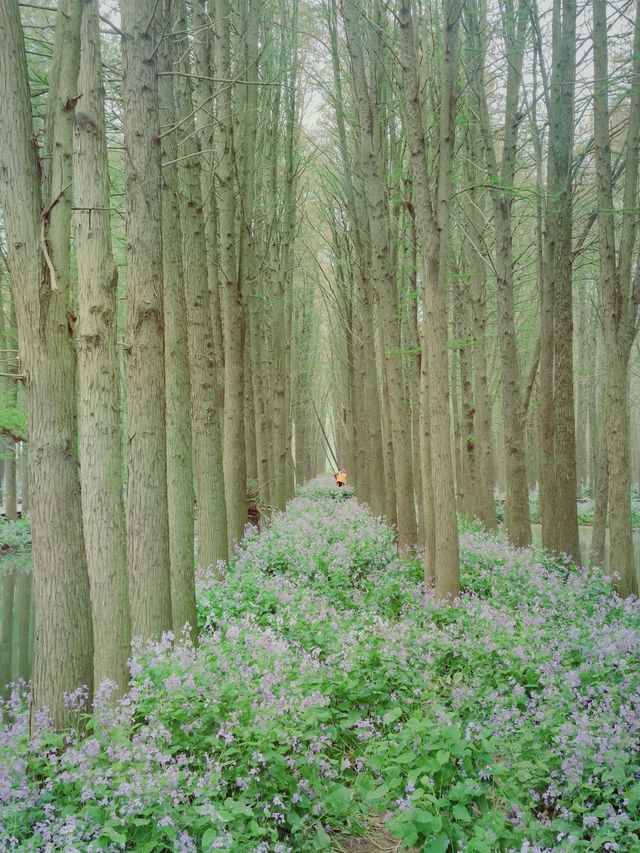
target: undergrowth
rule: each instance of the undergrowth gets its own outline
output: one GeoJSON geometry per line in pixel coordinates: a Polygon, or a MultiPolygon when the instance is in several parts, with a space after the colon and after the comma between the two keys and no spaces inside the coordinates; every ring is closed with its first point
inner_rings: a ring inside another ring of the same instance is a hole
{"type": "MultiPolygon", "coordinates": [[[[498,538],[468,530],[461,533],[462,596],[455,606],[439,608],[422,588],[420,559],[398,560],[391,531],[327,479],[309,483],[263,533],[250,528],[223,582],[200,578],[198,608],[202,639],[197,650],[168,636],[158,643],[137,646],[131,665],[132,689],[115,710],[109,708],[103,688],[88,723],[89,736],[64,738],[42,727],[33,743],[27,746],[24,690],[17,689],[5,707],[0,754],[0,850],[227,851],[231,853],[305,853],[329,849],[335,836],[364,834],[368,815],[381,813],[389,831],[406,845],[425,851],[639,851],[640,617],[637,601],[619,601],[604,574],[555,563],[536,550],[517,551],[498,538]]],[[[69,700],[82,705],[80,692],[69,700]]]]}
{"type": "Polygon", "coordinates": [[[6,552],[26,550],[31,547],[31,527],[29,518],[23,518],[11,521],[0,518],[0,553],[6,552]]]}

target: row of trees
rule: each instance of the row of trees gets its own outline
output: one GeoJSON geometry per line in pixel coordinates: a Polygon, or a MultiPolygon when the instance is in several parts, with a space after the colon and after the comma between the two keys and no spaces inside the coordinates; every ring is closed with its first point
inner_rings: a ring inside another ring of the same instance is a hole
{"type": "MultiPolygon", "coordinates": [[[[457,509],[495,528],[494,487],[498,462],[506,486],[505,529],[515,545],[530,545],[529,485],[538,481],[543,544],[580,562],[576,444],[580,452],[584,482],[587,423],[576,424],[574,386],[579,387],[579,417],[586,419],[587,388],[574,371],[574,312],[577,316],[580,369],[595,374],[593,339],[601,336],[602,422],[589,428],[591,445],[597,449],[597,530],[603,532],[608,510],[612,566],[622,596],[637,590],[632,537],[629,417],[629,362],[637,327],[638,277],[637,249],[640,35],[637,3],[618,10],[596,0],[578,14],[574,0],[556,0],[548,11],[527,0],[492,6],[469,0],[443,0],[442,8],[403,0],[393,3],[326,0],[322,11],[333,80],[325,88],[334,112],[325,129],[325,182],[333,189],[325,207],[332,244],[336,301],[348,336],[334,369],[344,378],[334,406],[342,420],[343,451],[355,471],[358,492],[397,525],[400,546],[425,542],[425,573],[442,598],[458,591],[457,509]]],[[[596,558],[601,561],[605,542],[597,535],[596,558]]]]}
{"type": "Polygon", "coordinates": [[[132,635],[148,639],[188,625],[195,639],[194,528],[199,566],[216,572],[242,533],[249,514],[283,507],[295,481],[291,412],[295,412],[295,459],[299,476],[310,477],[318,466],[318,432],[307,405],[315,371],[319,327],[309,308],[311,278],[294,287],[301,173],[300,12],[297,1],[244,0],[240,3],[130,0],[118,10],[99,7],[97,0],[63,0],[49,13],[8,0],[0,5],[0,92],[4,114],[0,146],[0,190],[8,263],[15,300],[20,360],[6,374],[23,383],[27,407],[35,605],[33,709],[48,708],[58,726],[69,720],[63,693],[108,679],[124,690],[132,635]],[[124,260],[125,276],[119,276],[116,259],[124,260]],[[120,218],[127,219],[123,246],[120,218]],[[121,394],[121,366],[127,395],[121,394]]]}

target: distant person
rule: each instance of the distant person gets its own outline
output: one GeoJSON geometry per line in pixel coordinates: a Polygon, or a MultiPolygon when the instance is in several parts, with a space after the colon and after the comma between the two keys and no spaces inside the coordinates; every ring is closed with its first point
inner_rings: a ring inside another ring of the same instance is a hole
{"type": "Polygon", "coordinates": [[[347,476],[347,470],[344,468],[340,468],[339,472],[334,475],[337,484],[340,488],[344,486],[346,482],[347,476]]]}

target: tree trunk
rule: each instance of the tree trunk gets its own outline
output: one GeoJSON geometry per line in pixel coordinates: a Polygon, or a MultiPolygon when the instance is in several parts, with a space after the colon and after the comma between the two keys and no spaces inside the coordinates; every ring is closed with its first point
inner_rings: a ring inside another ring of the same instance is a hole
{"type": "MultiPolygon", "coordinates": [[[[233,131],[233,108],[232,87],[224,82],[218,89],[217,102],[219,137],[221,149],[216,173],[219,193],[220,267],[223,295],[224,317],[224,357],[225,361],[223,450],[225,491],[227,507],[227,526],[229,547],[241,539],[247,517],[246,455],[244,428],[244,304],[243,283],[238,273],[236,250],[236,207],[234,183],[235,157],[233,131]]],[[[231,8],[229,0],[217,0],[216,31],[218,56],[217,71],[224,80],[231,80],[234,74],[231,62],[231,8]]]]}
{"type": "Polygon", "coordinates": [[[117,271],[111,249],[109,181],[104,109],[104,95],[97,0],[84,0],[82,13],[81,54],[75,132],[75,168],[76,192],[84,207],[76,212],[76,247],[78,274],[78,416],[83,527],[91,591],[94,643],[94,678],[96,686],[107,679],[116,683],[119,694],[124,692],[129,682],[127,663],[130,653],[131,634],[124,507],[122,489],[122,467],[116,323],[117,271]]]}
{"type": "MultiPolygon", "coordinates": [[[[216,359],[210,305],[207,269],[206,239],[200,179],[200,166],[193,115],[193,98],[190,77],[189,48],[187,36],[187,15],[184,0],[175,0],[176,23],[175,68],[179,73],[174,82],[174,92],[178,125],[177,139],[180,155],[178,165],[178,194],[180,209],[182,240],[183,277],[186,309],[188,352],[191,382],[191,404],[195,483],[198,518],[198,564],[204,568],[217,568],[218,562],[228,558],[228,517],[225,510],[226,483],[223,471],[223,452],[216,389],[223,381],[215,379],[216,359]]],[[[195,596],[193,572],[188,577],[182,576],[183,590],[188,589],[188,607],[195,619],[195,596]]],[[[236,438],[243,443],[239,456],[244,457],[244,433],[236,438]]],[[[244,397],[241,412],[244,425],[244,397]]],[[[245,358],[241,351],[238,358],[245,358]]]]}
{"type": "MultiPolygon", "coordinates": [[[[160,52],[163,74],[158,81],[159,95],[160,123],[163,133],[161,144],[162,174],[162,241],[166,407],[167,451],[167,491],[169,527],[172,619],[174,634],[180,638],[186,623],[190,625],[192,639],[196,638],[196,622],[194,584],[194,493],[191,403],[191,381],[187,346],[188,326],[186,309],[177,166],[178,151],[174,102],[174,77],[169,75],[174,69],[174,41],[169,35],[163,41],[160,52]]],[[[164,11],[167,34],[171,33],[174,24],[175,10],[170,2],[165,2],[164,11]]]]}
{"type": "MultiPolygon", "coordinates": [[[[477,186],[480,180],[479,169],[473,165],[470,169],[470,201],[468,214],[472,240],[470,262],[470,284],[471,332],[474,343],[472,353],[473,377],[473,395],[475,406],[474,427],[478,459],[477,486],[477,502],[474,513],[488,531],[497,527],[494,493],[494,472],[492,444],[491,406],[489,395],[487,372],[486,338],[487,334],[486,323],[485,262],[482,250],[484,239],[484,197],[477,186]]],[[[471,154],[475,155],[479,141],[473,137],[470,146],[475,150],[471,154]]]]}
{"type": "Polygon", "coordinates": [[[133,637],[156,638],[172,627],[169,536],[167,494],[163,304],[162,300],[161,183],[158,113],[157,50],[161,35],[162,7],[154,0],[127,0],[121,4],[123,39],[124,81],[124,129],[127,209],[127,422],[128,460],[127,523],[129,579],[133,637]]]}
{"type": "Polygon", "coordinates": [[[360,165],[362,170],[371,242],[370,270],[378,305],[382,342],[382,364],[386,377],[397,502],[398,544],[400,550],[415,545],[417,532],[412,469],[410,418],[405,396],[402,363],[398,354],[400,350],[400,333],[398,319],[397,282],[390,254],[389,210],[384,178],[385,166],[381,146],[383,117],[378,93],[369,90],[358,23],[359,13],[353,0],[343,3],[342,12],[354,76],[354,95],[357,106],[360,125],[360,165]]]}
{"type": "Polygon", "coordinates": [[[576,0],[554,0],[553,68],[551,82],[549,143],[548,192],[551,197],[554,247],[553,261],[554,303],[553,358],[554,470],[552,475],[553,511],[555,520],[553,546],[556,551],[568,554],[576,563],[580,564],[580,552],[576,505],[577,492],[573,368],[572,245],[573,166],[576,30],[576,0]]]}
{"type": "Polygon", "coordinates": [[[638,299],[636,274],[632,290],[632,272],[637,225],[636,214],[638,187],[638,151],[640,143],[640,3],[636,7],[630,101],[625,154],[625,172],[619,248],[616,258],[615,214],[611,160],[610,119],[608,98],[609,86],[607,11],[605,0],[593,0],[594,87],[594,131],[598,202],[598,226],[600,265],[600,283],[603,307],[607,394],[605,424],[608,452],[610,561],[615,587],[621,596],[626,597],[637,590],[631,521],[628,374],[630,349],[635,336],[638,299]]]}
{"type": "MultiPolygon", "coordinates": [[[[439,154],[438,192],[435,206],[430,199],[425,132],[422,123],[422,111],[418,81],[418,63],[415,51],[414,24],[409,0],[400,0],[401,58],[403,73],[405,121],[413,171],[417,221],[421,247],[425,335],[427,346],[428,392],[430,429],[431,477],[433,496],[435,535],[435,559],[434,568],[436,597],[440,600],[452,600],[459,592],[459,546],[450,430],[446,286],[446,253],[447,249],[456,99],[455,84],[458,53],[458,28],[459,10],[456,0],[446,2],[443,35],[442,81],[440,99],[439,154]]],[[[425,505],[425,529],[429,538],[428,522],[428,501],[425,505]]],[[[423,489],[429,467],[426,463],[423,468],[423,489]]],[[[431,571],[425,565],[425,576],[431,571]]]]}
{"type": "Polygon", "coordinates": [[[0,612],[2,617],[0,621],[0,697],[4,698],[7,693],[7,687],[12,680],[12,656],[13,642],[14,606],[15,571],[11,569],[0,574],[0,612]]]}
{"type": "MultiPolygon", "coordinates": [[[[597,450],[594,474],[593,496],[595,504],[592,526],[592,535],[590,555],[590,562],[592,566],[605,567],[605,553],[607,530],[609,491],[608,460],[608,446],[606,430],[602,422],[597,450]]],[[[600,416],[604,422],[605,410],[607,392],[604,388],[600,393],[600,416]]]]}
{"type": "Polygon", "coordinates": [[[35,725],[37,712],[47,707],[56,727],[66,727],[72,718],[62,696],[86,684],[91,692],[93,649],[89,584],[82,532],[75,415],[75,369],[71,320],[68,315],[68,257],[71,204],[69,189],[72,158],[73,108],[79,63],[80,3],[76,0],[59,0],[57,14],[53,72],[50,78],[50,194],[43,208],[39,182],[39,162],[34,142],[25,50],[17,0],[0,3],[0,100],[12,130],[0,133],[0,197],[4,215],[10,268],[16,303],[21,363],[25,377],[30,453],[30,476],[32,505],[34,582],[36,600],[31,724],[35,725]]]}

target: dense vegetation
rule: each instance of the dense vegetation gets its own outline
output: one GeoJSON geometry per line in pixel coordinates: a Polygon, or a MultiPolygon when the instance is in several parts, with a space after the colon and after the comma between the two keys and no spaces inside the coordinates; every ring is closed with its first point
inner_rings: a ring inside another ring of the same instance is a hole
{"type": "Polygon", "coordinates": [[[468,529],[461,533],[463,593],[452,606],[437,606],[423,588],[420,561],[398,559],[391,531],[349,495],[323,478],[309,483],[263,533],[250,527],[222,582],[209,575],[198,579],[198,612],[202,630],[198,649],[167,637],[137,648],[131,664],[132,688],[114,711],[100,689],[92,716],[84,716],[82,691],[67,698],[87,728],[86,735],[55,733],[42,726],[29,746],[23,686],[4,704],[0,751],[0,849],[38,850],[239,851],[273,853],[330,849],[332,839],[369,833],[369,816],[380,813],[393,836],[426,851],[548,850],[639,850],[640,614],[637,601],[618,599],[605,576],[551,560],[538,550],[516,550],[499,537],[468,529]]]}
{"type": "Polygon", "coordinates": [[[28,518],[6,521],[0,518],[0,553],[12,551],[22,551],[28,549],[31,543],[31,525],[28,518]]]}

